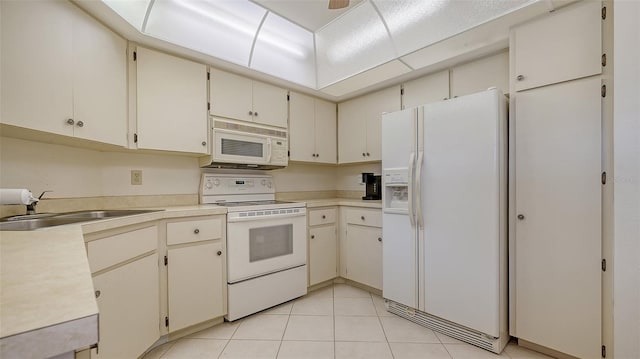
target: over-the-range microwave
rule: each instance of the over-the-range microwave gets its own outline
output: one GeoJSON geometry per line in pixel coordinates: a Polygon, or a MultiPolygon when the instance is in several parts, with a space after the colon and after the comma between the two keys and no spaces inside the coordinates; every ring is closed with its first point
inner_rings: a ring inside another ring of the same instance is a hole
{"type": "Polygon", "coordinates": [[[288,134],[286,129],[259,125],[238,121],[213,118],[211,157],[200,159],[200,167],[225,168],[271,169],[286,167],[288,163],[288,134]]]}

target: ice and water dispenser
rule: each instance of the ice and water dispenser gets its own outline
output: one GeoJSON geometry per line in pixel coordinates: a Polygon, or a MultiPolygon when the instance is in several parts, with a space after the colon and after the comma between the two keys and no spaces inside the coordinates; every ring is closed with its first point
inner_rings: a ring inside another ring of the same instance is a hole
{"type": "Polygon", "coordinates": [[[404,212],[404,211],[408,210],[408,194],[409,177],[407,168],[399,168],[397,169],[388,169],[383,171],[384,201],[383,205],[385,210],[396,210],[404,212]]]}

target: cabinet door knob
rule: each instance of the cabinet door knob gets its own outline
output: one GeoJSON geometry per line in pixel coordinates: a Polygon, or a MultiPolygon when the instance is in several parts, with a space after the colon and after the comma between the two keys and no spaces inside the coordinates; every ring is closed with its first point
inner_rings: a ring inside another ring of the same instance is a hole
{"type": "Polygon", "coordinates": [[[326,219],[326,215],[322,215],[322,219],[326,219]]]}
{"type": "Polygon", "coordinates": [[[362,155],[364,157],[367,155],[363,152],[362,155]]]}
{"type": "Polygon", "coordinates": [[[202,141],[201,144],[202,146],[206,146],[207,142],[206,141],[202,141]]]}
{"type": "Polygon", "coordinates": [[[255,114],[253,115],[258,116],[258,112],[257,111],[253,113],[255,114]]]}
{"type": "Polygon", "coordinates": [[[199,234],[200,230],[199,232],[199,229],[196,228],[194,231],[195,234],[199,234]]]}
{"type": "Polygon", "coordinates": [[[380,237],[378,237],[378,241],[381,242],[382,242],[382,238],[380,237]]]}
{"type": "Polygon", "coordinates": [[[101,291],[100,290],[96,290],[95,293],[95,297],[98,298],[100,297],[101,293],[101,291]]]}
{"type": "Polygon", "coordinates": [[[316,157],[319,157],[319,154],[316,154],[316,157]]]}
{"type": "Polygon", "coordinates": [[[253,116],[253,111],[249,111],[248,114],[251,116],[253,116]]]}
{"type": "Polygon", "coordinates": [[[217,251],[217,255],[220,256],[221,256],[222,252],[223,251],[217,251]]]}
{"type": "Polygon", "coordinates": [[[69,125],[74,125],[75,121],[72,119],[70,118],[66,120],[66,123],[69,125]]]}
{"type": "Polygon", "coordinates": [[[314,239],[315,237],[315,235],[311,235],[311,239],[314,239]]]}
{"type": "Polygon", "coordinates": [[[83,121],[78,121],[77,124],[78,127],[83,127],[84,125],[83,121]]]}
{"type": "Polygon", "coordinates": [[[369,154],[367,151],[366,156],[370,156],[370,152],[369,154]]]}
{"type": "Polygon", "coordinates": [[[519,220],[524,220],[525,218],[526,217],[522,214],[518,214],[517,217],[519,220]]]}
{"type": "Polygon", "coordinates": [[[364,216],[363,216],[361,216],[361,220],[363,220],[364,222],[365,218],[364,216]]]}
{"type": "Polygon", "coordinates": [[[520,81],[524,80],[524,76],[523,75],[519,75],[515,78],[519,81],[520,81]]]}

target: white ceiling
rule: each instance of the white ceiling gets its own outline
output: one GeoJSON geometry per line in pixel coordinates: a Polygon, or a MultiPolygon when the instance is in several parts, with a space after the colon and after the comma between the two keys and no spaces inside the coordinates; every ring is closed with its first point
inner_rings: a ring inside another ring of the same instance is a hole
{"type": "Polygon", "coordinates": [[[351,0],[348,7],[341,9],[329,10],[328,7],[329,0],[250,0],[273,12],[313,32],[318,30],[332,21],[364,0],[351,0]]]}
{"type": "Polygon", "coordinates": [[[328,0],[107,0],[97,1],[71,0],[131,41],[284,87],[337,102],[508,48],[509,27],[576,0],[351,0],[348,9],[328,10],[328,0]],[[219,8],[219,6],[231,6],[242,10],[222,16],[204,13],[204,8],[219,8]],[[231,48],[237,56],[225,55],[231,48]],[[244,22],[236,27],[232,21],[244,22]],[[234,33],[234,29],[243,28],[241,32],[234,33]]]}

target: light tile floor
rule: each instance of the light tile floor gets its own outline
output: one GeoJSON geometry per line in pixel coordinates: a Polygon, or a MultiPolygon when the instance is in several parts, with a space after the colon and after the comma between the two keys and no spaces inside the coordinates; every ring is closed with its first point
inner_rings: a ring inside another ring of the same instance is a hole
{"type": "Polygon", "coordinates": [[[368,359],[380,358],[477,359],[491,358],[520,359],[540,359],[549,357],[510,343],[499,356],[418,325],[387,312],[382,298],[346,284],[337,284],[312,292],[305,296],[231,323],[224,323],[158,347],[147,354],[143,359],[240,358],[248,359],[259,358],[303,358],[368,359]]]}

